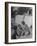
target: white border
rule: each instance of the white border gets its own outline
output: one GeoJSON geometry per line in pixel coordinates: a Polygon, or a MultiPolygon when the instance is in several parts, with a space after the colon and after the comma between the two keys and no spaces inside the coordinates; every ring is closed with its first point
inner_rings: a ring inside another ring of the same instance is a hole
{"type": "Polygon", "coordinates": [[[9,43],[12,42],[10,43],[21,42],[26,42],[31,41],[35,41],[35,5],[31,5],[21,4],[8,4],[8,19],[9,17],[8,21],[9,19],[8,25],[9,23],[8,28],[8,41],[9,43]],[[22,7],[32,7],[32,10],[33,14],[32,12],[33,20],[33,27],[32,38],[30,39],[21,39],[11,40],[11,6],[22,7]]]}

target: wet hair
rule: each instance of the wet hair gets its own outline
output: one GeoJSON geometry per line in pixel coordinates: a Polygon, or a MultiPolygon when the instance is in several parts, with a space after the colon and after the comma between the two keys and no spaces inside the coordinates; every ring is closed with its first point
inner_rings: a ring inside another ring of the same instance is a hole
{"type": "Polygon", "coordinates": [[[25,23],[26,22],[22,21],[22,24],[25,25],[25,23]]]}
{"type": "Polygon", "coordinates": [[[29,27],[32,28],[32,25],[29,27]]]}
{"type": "Polygon", "coordinates": [[[14,26],[14,30],[17,30],[17,26],[14,26]]]}

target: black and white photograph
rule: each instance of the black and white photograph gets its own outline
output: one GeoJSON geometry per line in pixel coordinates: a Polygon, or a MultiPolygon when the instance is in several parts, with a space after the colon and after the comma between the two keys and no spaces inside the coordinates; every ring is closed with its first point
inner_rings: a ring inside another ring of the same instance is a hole
{"type": "Polygon", "coordinates": [[[32,8],[30,7],[11,7],[11,39],[23,39],[28,38],[32,38],[32,20],[33,22],[32,17],[32,8]]]}
{"type": "Polygon", "coordinates": [[[35,29],[36,23],[35,16],[36,18],[35,10],[36,12],[35,6],[35,2],[34,4],[32,3],[33,4],[29,3],[23,3],[25,4],[21,3],[9,3],[5,6],[8,8],[5,8],[9,10],[7,11],[6,9],[6,16],[7,14],[6,22],[8,21],[7,25],[6,24],[6,28],[8,26],[9,27],[5,29],[8,29],[8,34],[6,30],[6,38],[4,38],[8,40],[6,41],[9,43],[17,43],[21,42],[19,43],[26,42],[35,42],[35,34],[36,30],[35,29]],[[7,12],[8,12],[9,13],[7,13],[7,12]],[[7,20],[7,19],[8,19],[9,20],[7,20]]]}

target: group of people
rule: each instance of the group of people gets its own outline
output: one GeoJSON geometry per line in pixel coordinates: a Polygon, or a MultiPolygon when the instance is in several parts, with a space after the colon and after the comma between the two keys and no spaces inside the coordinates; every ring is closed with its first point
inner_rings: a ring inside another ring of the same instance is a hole
{"type": "MultiPolygon", "coordinates": [[[[32,16],[31,12],[32,10],[31,9],[29,10],[29,8],[19,8],[17,9],[16,7],[14,11],[17,11],[15,12],[16,13],[16,15],[13,15],[13,17],[12,18],[15,18],[11,21],[13,23],[11,25],[12,28],[11,28],[11,39],[18,39],[21,38],[21,36],[29,36],[32,32],[31,30],[32,30],[32,25],[30,25],[30,27],[26,24],[26,22],[24,21],[25,20],[25,16],[28,16],[31,15],[32,16]],[[25,14],[25,13],[27,13],[25,14]],[[18,9],[19,9],[19,10],[18,9]]],[[[12,14],[11,14],[12,17],[12,14]]]]}

